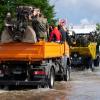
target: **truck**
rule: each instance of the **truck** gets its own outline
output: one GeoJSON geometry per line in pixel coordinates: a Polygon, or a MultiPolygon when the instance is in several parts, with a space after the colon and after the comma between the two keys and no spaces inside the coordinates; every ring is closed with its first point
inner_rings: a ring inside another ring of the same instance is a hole
{"type": "Polygon", "coordinates": [[[69,56],[69,47],[67,43],[67,42],[60,44],[62,43],[49,42],[41,41],[34,44],[32,43],[15,43],[17,42],[6,43],[0,44],[0,85],[6,86],[17,85],[33,85],[38,86],[36,85],[43,86],[49,86],[49,88],[53,88],[56,77],[57,78],[61,77],[66,81],[70,79],[70,73],[69,56]]]}
{"type": "Polygon", "coordinates": [[[93,41],[89,41],[89,37],[86,41],[87,36],[88,38],[90,34],[76,34],[81,36],[77,38],[80,40],[79,41],[75,40],[77,41],[74,41],[74,44],[70,46],[70,52],[71,60],[71,64],[72,68],[77,68],[82,70],[87,69],[89,69],[90,68],[93,72],[94,68],[94,61],[98,60],[97,59],[96,52],[96,47],[97,43],[93,41]],[[86,36],[83,36],[84,35],[86,36]],[[86,38],[83,38],[84,37],[86,38]]]}
{"type": "Polygon", "coordinates": [[[7,26],[6,31],[3,31],[1,36],[0,49],[0,86],[8,86],[8,87],[13,85],[17,86],[21,85],[25,85],[38,86],[53,88],[56,79],[57,80],[63,80],[67,81],[70,80],[70,66],[69,47],[67,41],[59,43],[55,42],[50,42],[44,39],[41,39],[37,41],[33,41],[35,34],[32,28],[28,26],[27,22],[29,21],[28,17],[25,16],[28,16],[31,9],[27,8],[28,7],[19,6],[17,11],[22,11],[22,13],[18,12],[17,17],[18,17],[16,21],[14,21],[14,23],[9,26],[7,26]],[[27,29],[28,28],[32,31],[26,31],[27,29]],[[23,41],[23,37],[24,39],[26,41],[23,41]]]}

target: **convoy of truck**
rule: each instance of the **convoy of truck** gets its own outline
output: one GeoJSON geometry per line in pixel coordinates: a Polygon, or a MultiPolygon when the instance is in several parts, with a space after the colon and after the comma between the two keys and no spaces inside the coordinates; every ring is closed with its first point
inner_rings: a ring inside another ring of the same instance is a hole
{"type": "Polygon", "coordinates": [[[13,42],[0,43],[0,86],[4,86],[21,85],[30,85],[41,86],[45,87],[46,86],[50,88],[53,88],[55,81],[56,80],[62,80],[66,81],[70,80],[70,71],[71,67],[82,67],[83,69],[89,67],[93,70],[92,62],[95,58],[96,60],[96,43],[91,42],[86,46],[76,46],[78,45],[73,46],[69,46],[69,43],[68,45],[67,41],[61,43],[53,42],[49,42],[42,39],[41,40],[36,42],[37,43],[22,42],[16,41],[18,42],[13,41],[13,42]]]}

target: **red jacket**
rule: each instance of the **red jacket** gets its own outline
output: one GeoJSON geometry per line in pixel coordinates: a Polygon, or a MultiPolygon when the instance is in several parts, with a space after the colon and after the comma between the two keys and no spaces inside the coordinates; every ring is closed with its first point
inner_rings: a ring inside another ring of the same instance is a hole
{"type": "Polygon", "coordinates": [[[49,41],[52,41],[54,37],[54,35],[56,40],[54,41],[60,41],[61,39],[61,34],[59,30],[57,30],[59,29],[55,27],[51,33],[50,34],[49,41]]]}

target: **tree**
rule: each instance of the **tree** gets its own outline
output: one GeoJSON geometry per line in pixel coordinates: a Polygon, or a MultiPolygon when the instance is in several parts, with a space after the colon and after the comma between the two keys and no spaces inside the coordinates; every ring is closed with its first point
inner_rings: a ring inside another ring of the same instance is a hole
{"type": "Polygon", "coordinates": [[[6,15],[7,11],[10,11],[13,15],[16,11],[16,6],[21,5],[29,5],[34,6],[40,8],[45,17],[50,20],[51,19],[54,17],[54,8],[53,10],[54,6],[52,6],[49,4],[49,0],[0,0],[0,32],[1,32],[3,28],[3,24],[5,16],[5,13],[6,15]]]}
{"type": "Polygon", "coordinates": [[[97,41],[100,46],[100,24],[96,24],[96,28],[97,34],[97,41]]]}
{"type": "Polygon", "coordinates": [[[100,24],[96,24],[97,37],[96,42],[97,40],[97,48],[99,48],[100,44],[100,24]]]}

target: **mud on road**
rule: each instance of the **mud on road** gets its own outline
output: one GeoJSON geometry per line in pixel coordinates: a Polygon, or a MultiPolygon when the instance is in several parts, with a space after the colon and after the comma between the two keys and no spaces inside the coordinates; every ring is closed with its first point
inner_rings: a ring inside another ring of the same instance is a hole
{"type": "Polygon", "coordinates": [[[60,82],[56,82],[55,85],[54,89],[45,88],[44,90],[44,88],[34,89],[17,90],[8,91],[0,90],[0,100],[100,100],[100,91],[99,93],[100,89],[100,68],[95,68],[97,69],[93,72],[87,71],[88,70],[84,71],[73,71],[71,74],[71,81],[69,82],[63,82],[65,81],[60,82]]]}

